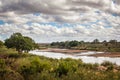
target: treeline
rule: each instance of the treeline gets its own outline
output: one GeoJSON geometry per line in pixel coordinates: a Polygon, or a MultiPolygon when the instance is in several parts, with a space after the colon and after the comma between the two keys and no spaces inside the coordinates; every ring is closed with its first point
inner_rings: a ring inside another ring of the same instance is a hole
{"type": "Polygon", "coordinates": [[[97,39],[93,40],[92,42],[78,41],[75,40],[73,41],[57,42],[53,42],[49,45],[52,47],[55,48],[59,48],[74,49],[89,50],[100,51],[109,51],[116,52],[120,52],[120,42],[116,40],[111,40],[107,41],[105,40],[101,42],[97,39]]]}

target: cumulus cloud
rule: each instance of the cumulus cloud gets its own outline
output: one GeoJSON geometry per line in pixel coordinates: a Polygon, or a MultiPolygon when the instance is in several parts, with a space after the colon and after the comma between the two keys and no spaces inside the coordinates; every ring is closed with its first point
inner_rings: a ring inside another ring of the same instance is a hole
{"type": "MultiPolygon", "coordinates": [[[[13,17],[17,17],[18,18],[8,19],[9,21],[13,21],[13,22],[17,20],[20,21],[19,18],[19,16],[27,14],[40,13],[48,16],[52,16],[50,17],[53,18],[58,22],[65,22],[63,21],[68,22],[77,22],[75,21],[80,22],[78,21],[79,19],[80,13],[87,13],[91,14],[91,12],[93,13],[95,11],[103,11],[104,13],[115,14],[120,15],[120,10],[119,12],[120,7],[119,4],[119,0],[116,0],[114,3],[113,0],[58,0],[60,1],[54,0],[8,0],[10,1],[6,0],[0,0],[0,16],[3,17],[3,16],[8,18],[9,16],[13,17]]],[[[27,21],[25,18],[24,21],[27,21]]],[[[44,23],[44,18],[43,21],[44,23]]]]}
{"type": "Polygon", "coordinates": [[[21,32],[25,35],[31,36],[37,40],[41,39],[37,37],[42,37],[42,40],[47,42],[48,41],[66,40],[70,40],[75,39],[80,40],[84,39],[87,40],[91,40],[95,38],[103,39],[107,39],[107,40],[111,39],[115,39],[119,40],[120,38],[120,27],[119,29],[120,23],[120,1],[118,0],[0,0],[0,20],[2,20],[5,24],[0,25],[0,38],[3,39],[3,36],[8,35],[7,37],[14,32],[21,32]],[[69,26],[61,26],[46,24],[52,22],[54,22],[58,24],[62,24],[66,23],[69,24],[69,26]],[[50,36],[51,40],[47,40],[50,36]],[[71,26],[71,25],[72,24],[77,24],[73,26],[71,26]],[[40,24],[43,23],[45,24],[40,24]]]}
{"type": "MultiPolygon", "coordinates": [[[[6,0],[1,0],[1,3],[2,5],[0,9],[0,12],[6,12],[13,11],[18,14],[32,13],[37,12],[43,13],[46,14],[57,14],[55,15],[62,14],[67,14],[74,13],[75,10],[75,14],[77,10],[78,12],[80,11],[84,12],[92,9],[100,9],[102,10],[107,9],[105,10],[110,9],[110,4],[111,6],[113,1],[111,0],[58,0],[60,1],[53,0],[55,1],[51,0],[39,0],[41,1],[37,0],[8,0],[10,1],[6,0]]],[[[119,1],[118,0],[115,2],[119,3],[119,1]]]]}
{"type": "MultiPolygon", "coordinates": [[[[79,25],[78,25],[71,27],[66,27],[66,26],[59,28],[55,26],[49,25],[45,25],[36,23],[32,23],[34,24],[31,24],[31,26],[27,25],[19,26],[8,24],[7,24],[0,26],[0,34],[6,35],[8,34],[12,34],[14,32],[20,32],[24,35],[26,35],[36,39],[37,41],[41,40],[42,41],[43,39],[43,42],[45,38],[47,43],[48,41],[49,43],[49,39],[47,38],[51,38],[51,41],[55,41],[56,39],[61,41],[62,40],[73,40],[75,39],[80,40],[84,40],[82,39],[86,38],[86,41],[91,40],[91,41],[96,38],[101,39],[99,40],[103,40],[105,39],[109,40],[114,38],[119,40],[118,36],[116,35],[116,27],[104,28],[106,27],[95,25],[93,25],[89,28],[79,25]]],[[[118,27],[118,31],[117,33],[119,33],[120,29],[118,27]]]]}

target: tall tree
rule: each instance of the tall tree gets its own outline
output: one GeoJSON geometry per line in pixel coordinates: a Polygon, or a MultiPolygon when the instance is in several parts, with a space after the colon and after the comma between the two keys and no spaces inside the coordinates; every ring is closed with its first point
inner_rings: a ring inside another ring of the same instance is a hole
{"type": "Polygon", "coordinates": [[[75,47],[79,45],[79,42],[75,40],[74,41],[70,41],[68,45],[71,47],[75,47]]]}
{"type": "Polygon", "coordinates": [[[17,52],[18,50],[18,53],[22,53],[23,51],[27,51],[27,52],[33,49],[34,49],[34,44],[35,44],[34,40],[31,39],[31,38],[23,36],[22,35],[21,33],[15,33],[11,35],[11,37],[5,40],[5,45],[9,48],[15,48],[17,52]]]}
{"type": "Polygon", "coordinates": [[[92,43],[96,44],[100,42],[98,41],[100,40],[96,39],[95,40],[94,39],[92,43]]]}
{"type": "Polygon", "coordinates": [[[117,42],[117,40],[110,40],[109,43],[114,44],[118,43],[117,42]]]}

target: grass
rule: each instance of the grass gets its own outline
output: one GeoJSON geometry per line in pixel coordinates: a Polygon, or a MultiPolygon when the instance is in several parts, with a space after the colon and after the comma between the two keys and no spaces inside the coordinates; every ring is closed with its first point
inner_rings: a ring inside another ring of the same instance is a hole
{"type": "Polygon", "coordinates": [[[48,58],[41,56],[31,55],[27,53],[24,53],[20,55],[13,49],[8,49],[4,47],[2,48],[0,48],[0,80],[120,80],[120,66],[118,66],[109,62],[105,62],[101,64],[88,64],[84,63],[80,60],[79,60],[69,59],[71,58],[57,60],[57,59],[48,58]],[[102,66],[106,68],[106,70],[98,69],[103,67],[100,66],[102,66]]]}

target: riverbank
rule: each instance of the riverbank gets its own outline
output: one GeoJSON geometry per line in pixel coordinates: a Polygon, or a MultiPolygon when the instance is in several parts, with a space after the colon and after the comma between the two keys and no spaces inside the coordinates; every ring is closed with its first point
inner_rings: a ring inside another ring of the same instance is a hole
{"type": "Polygon", "coordinates": [[[89,50],[78,50],[66,49],[53,48],[49,48],[47,49],[43,49],[40,51],[49,52],[61,53],[70,54],[79,53],[83,52],[87,52],[89,50]]]}
{"type": "Polygon", "coordinates": [[[120,52],[106,52],[104,53],[100,53],[88,55],[88,56],[101,57],[120,57],[120,52]]]}
{"type": "MultiPolygon", "coordinates": [[[[68,54],[73,54],[85,52],[90,52],[87,50],[78,50],[66,49],[52,48],[47,48],[49,49],[44,49],[40,51],[49,52],[61,53],[68,54]]],[[[88,55],[90,54],[79,55],[82,56],[87,56],[100,57],[120,57],[120,52],[104,52],[102,53],[97,53],[88,55]]]]}
{"type": "MultiPolygon", "coordinates": [[[[38,50],[33,51],[33,54],[27,53],[19,54],[13,49],[9,49],[3,48],[5,49],[0,48],[0,80],[120,80],[120,66],[110,62],[104,62],[100,64],[96,63],[95,64],[91,63],[85,63],[80,59],[73,59],[69,57],[68,59],[67,56],[64,60],[64,58],[59,59],[51,58],[52,57],[47,58],[46,56],[51,56],[60,57],[59,52],[58,54],[56,53],[52,54],[52,52],[44,52],[36,51],[38,50]],[[45,57],[43,56],[44,55],[46,55],[45,57]],[[45,54],[48,53],[50,54],[45,54]],[[40,54],[44,54],[41,55],[40,54]]],[[[90,59],[87,58],[87,61],[91,61],[90,60],[97,61],[90,58],[90,59]]],[[[66,56],[69,54],[65,54],[62,56],[66,56]]],[[[118,61],[120,61],[119,59],[118,61]]]]}

